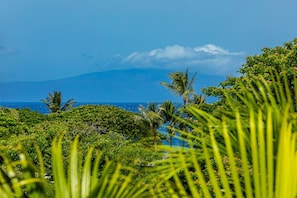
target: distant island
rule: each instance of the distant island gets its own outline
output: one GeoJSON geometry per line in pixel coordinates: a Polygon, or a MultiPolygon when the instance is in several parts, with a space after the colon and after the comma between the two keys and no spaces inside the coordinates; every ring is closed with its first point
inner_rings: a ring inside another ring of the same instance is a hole
{"type": "MultiPolygon", "coordinates": [[[[34,82],[10,82],[0,83],[0,89],[1,93],[0,98],[0,102],[37,102],[49,93],[55,90],[61,91],[66,98],[74,98],[79,102],[129,102],[127,103],[136,102],[153,102],[151,101],[161,102],[165,100],[169,100],[181,102],[179,97],[173,95],[160,85],[160,81],[167,81],[170,70],[152,69],[131,69],[127,70],[119,70],[91,73],[64,79],[48,81],[34,82]]],[[[226,78],[222,76],[203,75],[198,73],[195,83],[194,88],[197,93],[199,93],[201,88],[212,86],[216,86],[226,78]]]]}

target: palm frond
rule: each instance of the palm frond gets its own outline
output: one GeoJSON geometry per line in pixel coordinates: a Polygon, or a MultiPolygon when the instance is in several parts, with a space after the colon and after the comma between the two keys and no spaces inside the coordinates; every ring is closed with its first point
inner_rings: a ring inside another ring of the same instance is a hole
{"type": "Polygon", "coordinates": [[[132,168],[123,166],[121,164],[103,159],[100,153],[95,153],[95,160],[92,159],[94,152],[94,147],[89,150],[83,163],[82,162],[78,155],[78,138],[77,136],[71,146],[70,155],[70,161],[67,169],[69,174],[65,174],[63,167],[65,167],[62,152],[62,136],[60,137],[56,137],[53,143],[52,149],[53,153],[53,168],[56,193],[56,197],[139,197],[145,189],[135,182],[134,186],[132,189],[133,177],[136,172],[132,168]],[[98,172],[100,163],[98,163],[103,160],[107,162],[106,163],[100,173],[98,172]],[[92,163],[93,160],[96,163],[92,163]],[[124,170],[125,174],[122,173],[124,170]]]}
{"type": "Polygon", "coordinates": [[[292,99],[295,95],[297,88],[287,87],[297,84],[295,78],[293,83],[285,83],[276,75],[273,87],[265,79],[255,82],[251,82],[242,86],[235,99],[226,95],[228,107],[219,119],[193,106],[188,106],[187,110],[193,117],[194,121],[188,120],[182,121],[192,129],[192,133],[178,131],[188,137],[189,148],[179,150],[167,148],[168,159],[156,162],[155,174],[159,176],[159,183],[155,193],[155,197],[162,197],[158,192],[165,192],[172,196],[204,197],[254,197],[258,198],[273,197],[297,197],[297,171],[295,167],[297,158],[296,141],[297,141],[295,132],[297,126],[295,108],[295,103],[292,99]]]}
{"type": "MultiPolygon", "coordinates": [[[[1,156],[4,160],[4,166],[1,167],[0,172],[0,188],[1,196],[9,198],[20,197],[30,197],[34,198],[42,197],[46,197],[47,193],[46,192],[46,186],[47,188],[46,182],[44,178],[44,172],[36,167],[24,149],[20,144],[19,146],[20,153],[19,156],[19,160],[15,161],[11,161],[5,156],[1,156]]],[[[40,165],[44,163],[40,161],[40,165]]],[[[43,159],[38,159],[41,160],[43,159]]]]}

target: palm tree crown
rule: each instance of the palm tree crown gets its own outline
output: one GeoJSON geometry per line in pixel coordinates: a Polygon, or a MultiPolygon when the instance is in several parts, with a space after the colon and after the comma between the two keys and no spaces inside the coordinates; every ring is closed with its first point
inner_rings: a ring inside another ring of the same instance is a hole
{"type": "Polygon", "coordinates": [[[189,100],[189,104],[190,103],[196,106],[196,107],[200,107],[202,104],[206,103],[205,97],[201,95],[193,94],[193,98],[189,100]]]}
{"type": "Polygon", "coordinates": [[[52,95],[50,92],[46,98],[46,99],[41,100],[48,108],[51,113],[54,113],[60,111],[66,111],[73,107],[76,103],[73,98],[66,101],[66,102],[62,107],[62,93],[60,92],[54,91],[54,92],[52,95]]]}
{"type": "MultiPolygon", "coordinates": [[[[189,95],[196,93],[194,91],[193,85],[197,74],[196,71],[191,79],[190,80],[188,69],[184,72],[186,73],[178,72],[174,72],[169,74],[169,76],[171,79],[172,80],[171,84],[165,82],[161,82],[162,85],[169,89],[174,93],[178,95],[183,97],[183,109],[185,110],[187,104],[189,100],[189,95]]],[[[185,144],[185,143],[184,139],[183,142],[183,148],[185,144]]],[[[185,114],[183,114],[183,118],[185,118],[185,114]]],[[[183,130],[187,130],[186,128],[183,130]]],[[[183,125],[179,126],[182,127],[183,125]]]]}
{"type": "Polygon", "coordinates": [[[161,82],[161,84],[172,91],[176,94],[183,97],[183,101],[184,107],[187,103],[189,98],[189,95],[194,93],[193,85],[197,74],[196,71],[191,79],[189,79],[189,74],[188,69],[184,72],[186,73],[178,72],[174,72],[169,74],[170,79],[171,77],[172,83],[170,84],[165,82],[161,82]]]}
{"type": "Polygon", "coordinates": [[[177,121],[177,105],[173,103],[170,101],[164,101],[159,107],[161,115],[165,123],[168,123],[167,131],[169,135],[169,136],[170,147],[172,147],[172,141],[174,134],[174,132],[173,127],[176,125],[177,121]]]}
{"type": "Polygon", "coordinates": [[[142,120],[150,129],[153,133],[154,137],[154,144],[156,148],[157,140],[157,129],[164,123],[163,119],[160,115],[159,109],[158,108],[156,102],[152,103],[149,103],[147,107],[147,108],[141,105],[139,108],[139,111],[141,115],[142,119],[142,120]]]}

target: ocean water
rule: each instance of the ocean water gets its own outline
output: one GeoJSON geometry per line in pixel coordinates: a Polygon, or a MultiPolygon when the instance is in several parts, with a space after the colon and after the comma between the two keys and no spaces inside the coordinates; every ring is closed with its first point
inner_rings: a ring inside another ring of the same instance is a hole
{"type": "MultiPolygon", "coordinates": [[[[8,108],[16,108],[21,109],[28,108],[32,111],[37,111],[43,114],[45,114],[49,113],[49,112],[46,105],[44,103],[40,102],[0,102],[0,106],[8,108]]],[[[146,106],[148,104],[144,103],[107,103],[83,102],[79,102],[74,106],[77,107],[83,105],[91,104],[96,105],[102,104],[103,105],[112,105],[117,107],[122,108],[128,111],[134,112],[138,112],[138,109],[140,105],[142,105],[146,106]]]]}
{"type": "MultiPolygon", "coordinates": [[[[49,112],[46,105],[44,103],[40,102],[0,102],[0,106],[2,107],[9,108],[13,108],[22,109],[27,108],[31,110],[32,111],[37,111],[43,114],[48,114],[49,112]]],[[[138,112],[138,109],[140,105],[146,106],[148,104],[146,103],[97,103],[83,102],[79,102],[74,106],[77,107],[83,105],[91,104],[96,105],[111,105],[133,112],[138,112]]],[[[173,138],[173,145],[177,146],[181,146],[182,144],[181,140],[177,138],[173,138]]],[[[166,126],[164,125],[159,128],[159,132],[165,135],[167,134],[166,130],[166,126]]],[[[169,140],[165,140],[162,142],[166,145],[169,145],[169,140]]]]}

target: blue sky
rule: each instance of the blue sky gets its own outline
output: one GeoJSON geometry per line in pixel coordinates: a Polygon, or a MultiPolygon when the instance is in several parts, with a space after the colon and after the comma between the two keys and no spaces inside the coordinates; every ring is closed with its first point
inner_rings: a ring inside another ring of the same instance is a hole
{"type": "Polygon", "coordinates": [[[0,0],[0,81],[35,81],[64,78],[85,73],[109,70],[147,67],[182,70],[187,67],[199,73],[204,73],[224,76],[235,73],[244,61],[246,56],[258,53],[264,47],[273,47],[291,40],[297,36],[296,16],[297,1],[293,0],[248,0],[108,0],[0,0]]]}

